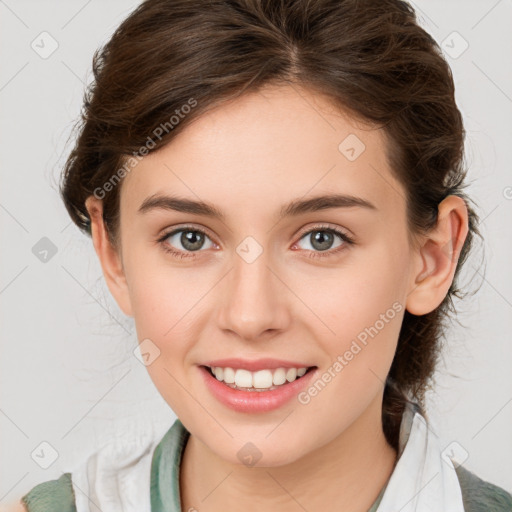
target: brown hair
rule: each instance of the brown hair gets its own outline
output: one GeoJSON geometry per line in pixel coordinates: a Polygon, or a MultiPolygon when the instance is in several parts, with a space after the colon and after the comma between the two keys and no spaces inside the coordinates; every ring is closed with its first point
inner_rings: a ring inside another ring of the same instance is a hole
{"type": "Polygon", "coordinates": [[[406,311],[384,393],[382,424],[388,442],[397,449],[400,422],[406,401],[413,397],[424,408],[424,395],[433,376],[445,329],[443,323],[455,309],[452,298],[461,296],[456,279],[478,232],[478,218],[462,190],[466,172],[463,167],[464,127],[454,96],[454,85],[451,71],[434,39],[417,24],[413,7],[401,0],[145,0],[117,29],[110,40],[93,55],[94,79],[86,91],[77,140],[62,174],[61,194],[71,218],[79,228],[90,234],[90,220],[84,202],[93,193],[103,199],[103,217],[113,246],[119,243],[119,192],[131,158],[162,147],[208,109],[267,84],[299,84],[329,97],[333,103],[356,117],[383,127],[389,141],[388,158],[393,171],[406,190],[409,233],[426,233],[437,221],[438,205],[447,195],[458,195],[467,202],[470,228],[458,260],[454,281],[441,305],[429,314],[416,316],[406,311]]]}

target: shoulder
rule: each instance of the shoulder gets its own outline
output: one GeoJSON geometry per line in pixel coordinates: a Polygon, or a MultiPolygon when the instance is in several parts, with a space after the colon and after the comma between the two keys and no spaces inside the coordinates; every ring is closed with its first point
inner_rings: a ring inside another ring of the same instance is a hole
{"type": "Polygon", "coordinates": [[[122,508],[118,510],[138,512],[142,510],[150,510],[151,493],[161,492],[165,499],[168,489],[159,490],[159,473],[166,474],[168,470],[175,471],[176,457],[180,455],[185,440],[188,433],[182,426],[180,421],[176,420],[174,424],[164,435],[153,431],[124,433],[119,437],[104,444],[92,453],[70,472],[62,474],[60,478],[44,482],[35,486],[17,502],[0,508],[0,512],[75,512],[89,509],[88,496],[95,495],[95,504],[101,510],[110,510],[113,503],[122,508]]]}
{"type": "Polygon", "coordinates": [[[119,432],[119,437],[111,440],[99,448],[72,471],[72,484],[76,491],[76,504],[77,510],[88,510],[89,502],[88,496],[95,496],[95,506],[100,510],[111,510],[114,503],[118,510],[133,511],[150,510],[149,499],[149,486],[154,448],[157,442],[152,431],[133,430],[133,432],[119,432]]]}
{"type": "Polygon", "coordinates": [[[512,495],[502,488],[482,479],[461,465],[455,468],[460,483],[464,507],[466,512],[508,512],[512,511],[512,495]]]}
{"type": "Polygon", "coordinates": [[[77,512],[77,510],[88,510],[89,505],[87,496],[95,495],[99,507],[106,510],[115,495],[127,510],[148,510],[146,504],[147,498],[144,485],[149,478],[152,453],[155,441],[148,433],[140,432],[121,433],[119,437],[106,442],[91,453],[69,472],[63,473],[59,478],[38,484],[22,497],[20,502],[0,512],[77,512]],[[135,504],[135,508],[129,508],[130,504],[135,504]]]}
{"type": "Polygon", "coordinates": [[[64,473],[57,479],[47,481],[37,485],[21,498],[21,502],[17,508],[12,508],[5,511],[7,512],[16,512],[20,511],[25,512],[76,512],[74,491],[73,490],[70,473],[64,473]]]}
{"type": "Polygon", "coordinates": [[[19,501],[6,504],[0,504],[0,512],[27,512],[26,508],[21,500],[19,500],[19,501]]]}

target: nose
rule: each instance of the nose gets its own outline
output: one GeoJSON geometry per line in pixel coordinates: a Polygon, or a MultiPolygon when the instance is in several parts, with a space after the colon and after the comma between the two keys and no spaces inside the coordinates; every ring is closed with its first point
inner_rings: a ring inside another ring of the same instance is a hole
{"type": "Polygon", "coordinates": [[[290,322],[290,310],[288,303],[291,294],[277,271],[269,266],[269,262],[265,251],[250,263],[235,253],[233,260],[233,268],[226,277],[219,300],[219,308],[218,325],[223,330],[235,333],[244,340],[251,341],[271,336],[286,329],[290,322]]]}

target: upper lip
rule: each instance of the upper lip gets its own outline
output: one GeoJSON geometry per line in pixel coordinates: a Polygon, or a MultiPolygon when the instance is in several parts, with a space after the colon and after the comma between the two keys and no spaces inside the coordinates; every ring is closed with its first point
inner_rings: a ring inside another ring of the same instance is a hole
{"type": "Polygon", "coordinates": [[[215,360],[203,363],[204,366],[215,367],[224,367],[222,368],[230,367],[234,369],[244,369],[250,371],[257,371],[265,369],[290,368],[309,368],[314,365],[305,364],[300,362],[269,358],[265,358],[253,360],[249,360],[237,358],[227,358],[223,359],[215,360]]]}

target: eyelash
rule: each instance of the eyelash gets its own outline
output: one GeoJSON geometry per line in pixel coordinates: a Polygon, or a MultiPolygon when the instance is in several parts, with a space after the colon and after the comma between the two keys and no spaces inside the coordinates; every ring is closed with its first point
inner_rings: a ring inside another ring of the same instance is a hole
{"type": "MultiPolygon", "coordinates": [[[[354,239],[338,229],[323,225],[321,225],[308,230],[308,231],[301,233],[299,240],[314,232],[321,231],[332,233],[339,236],[343,241],[345,243],[333,250],[321,251],[309,251],[308,258],[321,258],[330,257],[336,255],[341,251],[345,250],[347,245],[349,246],[355,244],[354,239]]],[[[183,231],[190,231],[200,233],[208,237],[208,234],[203,230],[193,226],[186,226],[186,225],[166,233],[156,240],[162,247],[164,251],[179,259],[195,257],[194,253],[199,251],[193,251],[185,252],[172,249],[165,241],[171,236],[183,231]]]]}

